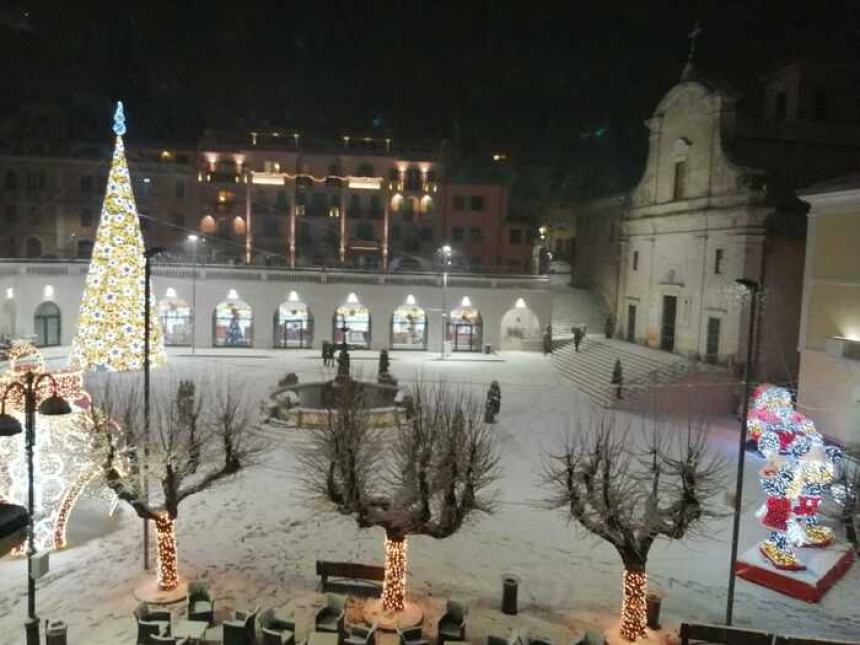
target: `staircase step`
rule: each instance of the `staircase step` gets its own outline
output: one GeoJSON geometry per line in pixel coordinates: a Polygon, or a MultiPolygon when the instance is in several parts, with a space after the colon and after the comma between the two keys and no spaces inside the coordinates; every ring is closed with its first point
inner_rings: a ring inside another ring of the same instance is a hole
{"type": "Polygon", "coordinates": [[[648,390],[651,386],[673,383],[689,371],[690,362],[678,356],[632,345],[612,339],[601,339],[597,337],[589,337],[577,353],[571,343],[565,343],[553,353],[553,363],[556,369],[579,390],[603,407],[612,407],[616,402],[614,390],[610,383],[616,359],[621,359],[625,383],[626,401],[634,400],[637,395],[648,390]]]}

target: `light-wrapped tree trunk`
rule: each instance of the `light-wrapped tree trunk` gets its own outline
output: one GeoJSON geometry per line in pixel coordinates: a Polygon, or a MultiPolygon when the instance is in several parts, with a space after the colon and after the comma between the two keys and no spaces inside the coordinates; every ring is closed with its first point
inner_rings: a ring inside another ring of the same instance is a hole
{"type": "Polygon", "coordinates": [[[179,585],[179,578],[177,552],[177,544],[175,530],[175,521],[165,513],[158,516],[154,521],[156,532],[157,554],[157,581],[159,588],[163,591],[171,591],[179,585]]]}
{"type": "Polygon", "coordinates": [[[645,629],[647,620],[646,607],[646,594],[647,576],[644,569],[631,567],[625,569],[623,576],[623,596],[620,631],[622,637],[629,641],[634,641],[645,635],[645,629]]]}
{"type": "Polygon", "coordinates": [[[406,578],[407,570],[407,544],[406,537],[400,537],[387,535],[385,541],[385,571],[382,594],[382,606],[384,611],[388,613],[402,612],[405,607],[406,590],[407,586],[406,578]]]}

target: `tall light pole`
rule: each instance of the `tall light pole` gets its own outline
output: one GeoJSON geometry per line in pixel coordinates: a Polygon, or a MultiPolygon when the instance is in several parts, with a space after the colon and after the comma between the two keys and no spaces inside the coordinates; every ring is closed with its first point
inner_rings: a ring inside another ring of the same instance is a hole
{"type": "Polygon", "coordinates": [[[743,289],[745,294],[749,296],[748,317],[749,315],[746,343],[746,359],[744,364],[741,426],[739,436],[738,456],[733,521],[730,567],[725,621],[727,625],[732,625],[735,584],[736,576],[735,570],[737,558],[744,474],[744,468],[747,437],[748,403],[750,388],[750,378],[753,349],[756,314],[756,307],[759,289],[758,283],[744,279],[740,279],[735,282],[743,289]]]}
{"type": "Polygon", "coordinates": [[[448,315],[446,303],[448,272],[448,268],[451,263],[452,254],[452,250],[451,246],[446,244],[437,250],[442,262],[442,310],[441,317],[442,323],[440,353],[440,359],[445,359],[445,345],[447,338],[447,321],[448,315]]]}
{"type": "Polygon", "coordinates": [[[192,354],[195,354],[196,342],[196,283],[197,261],[197,244],[203,241],[197,234],[188,234],[187,239],[193,248],[192,257],[192,333],[191,344],[192,354]]]}
{"type": "MultiPolygon", "coordinates": [[[[148,501],[148,479],[147,474],[149,450],[150,416],[150,370],[151,300],[151,259],[166,250],[160,247],[153,247],[144,251],[144,275],[145,279],[144,292],[144,353],[143,360],[144,382],[144,457],[142,466],[143,486],[144,499],[148,501]]],[[[143,519],[143,562],[144,570],[149,570],[149,523],[148,519],[143,519]]]]}
{"type": "Polygon", "coordinates": [[[34,518],[35,508],[34,475],[35,418],[37,408],[37,400],[39,387],[44,380],[50,380],[53,393],[38,405],[39,414],[48,416],[69,414],[71,410],[67,401],[56,394],[57,383],[49,373],[38,374],[30,370],[22,376],[20,381],[15,381],[7,385],[2,398],[2,411],[0,411],[0,436],[13,436],[26,430],[25,441],[28,475],[28,516],[27,538],[28,580],[28,615],[25,625],[27,645],[40,645],[39,620],[35,610],[35,580],[33,568],[33,558],[36,553],[34,534],[34,518]],[[24,396],[25,410],[25,429],[16,418],[5,413],[5,402],[8,395],[15,388],[24,396]]]}

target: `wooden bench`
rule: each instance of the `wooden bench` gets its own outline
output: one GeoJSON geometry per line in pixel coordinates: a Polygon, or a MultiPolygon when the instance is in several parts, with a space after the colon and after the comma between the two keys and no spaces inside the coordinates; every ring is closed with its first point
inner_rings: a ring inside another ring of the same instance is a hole
{"type": "Polygon", "coordinates": [[[382,585],[376,583],[381,583],[384,579],[384,566],[347,562],[333,562],[316,560],[316,573],[321,579],[321,587],[323,591],[343,591],[347,590],[370,596],[381,596],[382,585]],[[330,582],[329,577],[338,579],[330,582]]]}
{"type": "Polygon", "coordinates": [[[771,645],[773,638],[772,634],[760,631],[743,629],[724,625],[696,624],[682,623],[680,629],[681,645],[691,645],[695,643],[730,645],[771,645]]]}
{"type": "Polygon", "coordinates": [[[777,636],[774,640],[774,645],[849,645],[856,644],[856,641],[837,640],[787,636],[777,636]]]}

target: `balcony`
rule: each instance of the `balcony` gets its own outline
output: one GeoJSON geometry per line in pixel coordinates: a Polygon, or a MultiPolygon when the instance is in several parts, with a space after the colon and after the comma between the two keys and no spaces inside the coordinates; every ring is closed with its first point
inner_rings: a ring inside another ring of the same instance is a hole
{"type": "Polygon", "coordinates": [[[208,183],[228,183],[232,184],[239,183],[239,175],[234,173],[222,172],[209,172],[204,175],[205,179],[208,183]]]}

